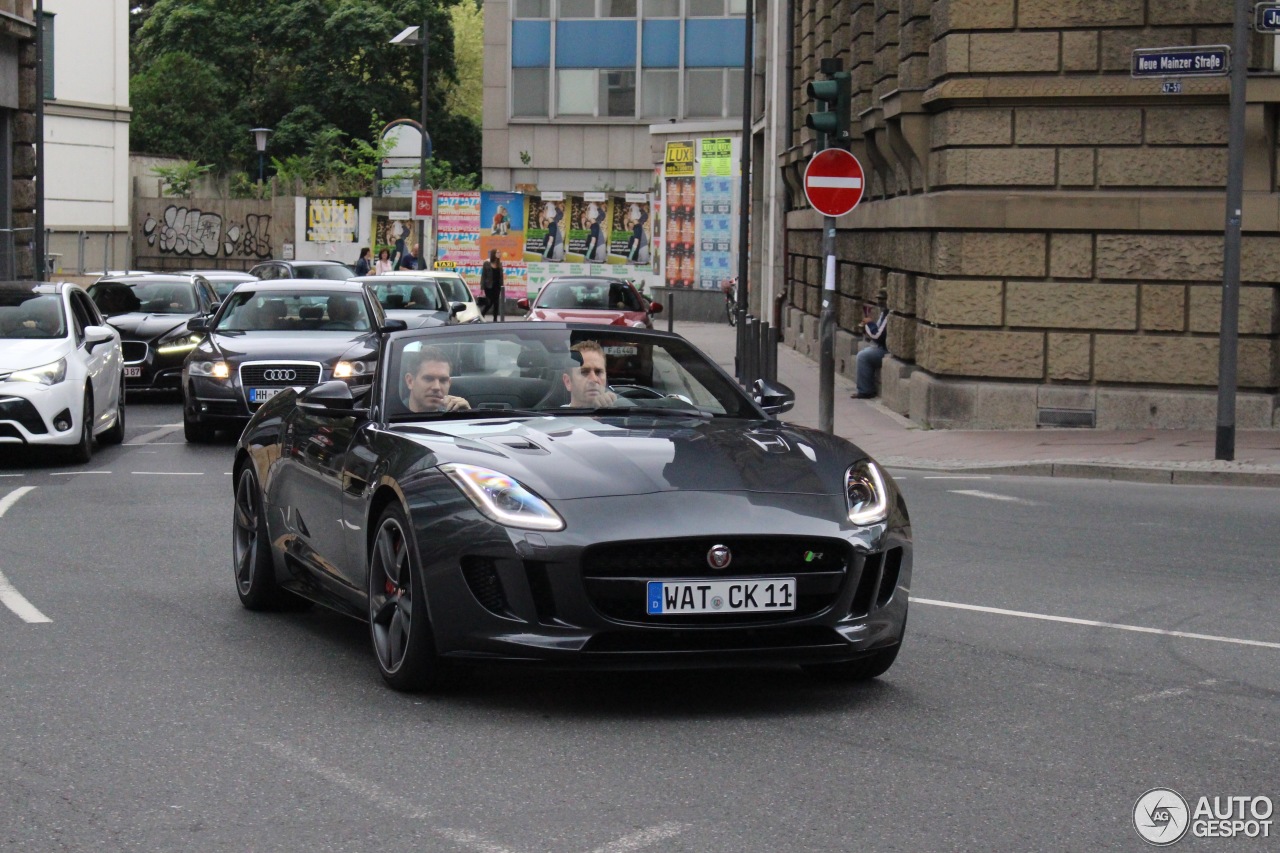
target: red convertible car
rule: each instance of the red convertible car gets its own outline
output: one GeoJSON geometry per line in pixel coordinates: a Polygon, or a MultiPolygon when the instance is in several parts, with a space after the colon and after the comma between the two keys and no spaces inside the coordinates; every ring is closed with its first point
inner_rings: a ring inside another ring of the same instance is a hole
{"type": "Polygon", "coordinates": [[[593,323],[632,327],[653,328],[652,316],[662,311],[662,304],[645,299],[628,280],[614,278],[613,277],[555,277],[547,281],[532,303],[527,299],[518,300],[518,306],[529,312],[525,319],[593,323]]]}

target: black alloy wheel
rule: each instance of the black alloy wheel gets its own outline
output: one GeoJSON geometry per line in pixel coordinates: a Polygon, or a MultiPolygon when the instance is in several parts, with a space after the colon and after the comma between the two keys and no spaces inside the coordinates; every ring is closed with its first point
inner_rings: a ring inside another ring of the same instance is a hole
{"type": "Polygon", "coordinates": [[[188,402],[188,398],[184,393],[183,415],[184,438],[189,443],[207,444],[215,440],[216,428],[208,424],[200,423],[194,413],[194,394],[191,395],[191,403],[188,402]]]}
{"type": "Polygon", "coordinates": [[[100,436],[100,441],[105,445],[118,445],[123,442],[125,433],[125,389],[124,378],[121,374],[116,411],[116,420],[113,426],[100,436]]]}
{"type": "Polygon", "coordinates": [[[278,609],[282,602],[282,593],[276,582],[261,492],[253,466],[249,462],[240,472],[236,487],[233,514],[233,566],[239,598],[246,609],[258,611],[278,609]]]}
{"type": "Polygon", "coordinates": [[[81,431],[79,441],[69,449],[69,459],[76,464],[86,464],[91,460],[93,451],[93,403],[91,393],[86,389],[84,398],[81,431]]]}
{"type": "Polygon", "coordinates": [[[382,677],[389,686],[397,690],[413,692],[439,687],[444,679],[444,669],[437,657],[422,589],[422,578],[415,548],[410,537],[411,528],[401,508],[393,503],[383,514],[379,521],[369,559],[369,617],[372,645],[382,677]]]}

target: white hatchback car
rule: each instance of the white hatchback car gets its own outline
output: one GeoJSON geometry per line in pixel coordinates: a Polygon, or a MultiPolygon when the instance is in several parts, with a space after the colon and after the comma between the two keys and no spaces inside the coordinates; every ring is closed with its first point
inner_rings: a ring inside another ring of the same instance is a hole
{"type": "Polygon", "coordinates": [[[439,283],[448,301],[464,304],[463,310],[455,315],[458,324],[483,322],[483,314],[467,282],[462,275],[451,270],[434,269],[430,270],[395,270],[395,276],[432,278],[439,283]]]}
{"type": "Polygon", "coordinates": [[[105,323],[84,290],[70,283],[0,282],[0,445],[64,445],[73,462],[89,462],[95,437],[105,444],[119,444],[124,438],[125,412],[122,351],[119,333],[105,323]]]}

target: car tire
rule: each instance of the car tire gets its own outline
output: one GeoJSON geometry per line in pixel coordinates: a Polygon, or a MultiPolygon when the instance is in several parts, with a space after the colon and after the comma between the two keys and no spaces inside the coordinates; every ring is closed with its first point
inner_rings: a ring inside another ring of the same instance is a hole
{"type": "Polygon", "coordinates": [[[189,407],[184,396],[183,415],[184,439],[189,443],[207,444],[215,440],[216,428],[210,425],[201,423],[189,412],[189,407]]]}
{"type": "Polygon", "coordinates": [[[115,424],[100,436],[100,441],[105,445],[118,445],[124,442],[125,430],[125,388],[123,375],[120,380],[115,424]]]}
{"type": "Polygon", "coordinates": [[[256,474],[251,464],[245,464],[237,479],[233,512],[233,570],[235,574],[237,591],[241,602],[247,609],[257,611],[275,610],[281,608],[285,598],[276,581],[262,494],[256,474]]]}
{"type": "Polygon", "coordinates": [[[86,464],[91,460],[93,452],[93,403],[91,394],[86,390],[84,398],[81,429],[79,441],[69,449],[68,456],[71,462],[78,464],[86,464]]]}
{"type": "Polygon", "coordinates": [[[391,504],[379,519],[368,561],[368,613],[371,643],[383,679],[393,689],[410,692],[438,689],[450,682],[448,670],[438,657],[426,605],[420,561],[412,537],[412,529],[399,505],[391,504]]]}

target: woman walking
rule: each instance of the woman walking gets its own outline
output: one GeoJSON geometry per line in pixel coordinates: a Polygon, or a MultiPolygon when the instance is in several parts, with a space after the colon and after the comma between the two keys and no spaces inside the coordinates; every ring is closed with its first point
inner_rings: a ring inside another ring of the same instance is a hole
{"type": "Polygon", "coordinates": [[[483,264],[481,276],[481,287],[486,300],[485,315],[492,309],[493,319],[496,323],[501,316],[503,296],[504,272],[498,250],[490,250],[489,257],[483,264]]]}

